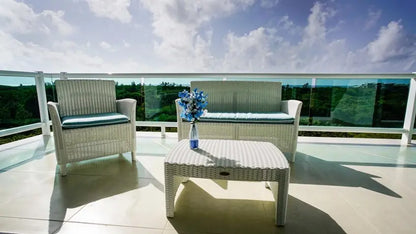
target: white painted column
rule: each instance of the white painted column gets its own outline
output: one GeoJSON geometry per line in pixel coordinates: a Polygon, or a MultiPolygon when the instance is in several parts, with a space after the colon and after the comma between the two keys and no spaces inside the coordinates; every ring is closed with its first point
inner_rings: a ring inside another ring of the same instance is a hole
{"type": "MultiPolygon", "coordinates": [[[[401,143],[402,145],[406,145],[411,143],[414,125],[415,121],[416,109],[416,77],[410,80],[410,84],[408,97],[406,110],[403,128],[404,132],[402,134],[401,143]]],[[[415,74],[416,76],[416,73],[412,73],[415,74]]]]}
{"type": "Polygon", "coordinates": [[[50,135],[49,117],[48,114],[47,103],[46,92],[45,87],[44,76],[43,72],[39,71],[36,75],[35,78],[35,82],[36,86],[38,103],[41,122],[42,124],[41,128],[42,130],[42,135],[50,135]]]}

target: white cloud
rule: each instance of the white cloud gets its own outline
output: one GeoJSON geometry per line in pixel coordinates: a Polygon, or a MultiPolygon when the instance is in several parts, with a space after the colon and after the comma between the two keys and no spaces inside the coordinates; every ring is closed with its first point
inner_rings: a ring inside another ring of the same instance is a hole
{"type": "Polygon", "coordinates": [[[13,0],[2,0],[0,7],[0,29],[6,32],[23,34],[43,32],[48,34],[54,32],[64,35],[70,34],[74,32],[74,28],[70,24],[64,20],[64,11],[57,11],[45,10],[40,13],[36,13],[29,6],[22,2],[18,2],[13,0]]]}
{"type": "Polygon", "coordinates": [[[100,47],[106,50],[111,50],[112,48],[112,46],[108,43],[104,41],[101,41],[99,44],[100,47]]]}
{"type": "Polygon", "coordinates": [[[402,33],[401,26],[393,24],[381,29],[378,38],[363,48],[355,51],[350,51],[346,39],[342,38],[328,40],[328,33],[332,33],[327,26],[327,22],[336,14],[336,10],[325,4],[318,2],[314,4],[308,17],[308,24],[303,28],[295,24],[288,16],[284,16],[278,20],[275,28],[260,27],[240,36],[230,31],[224,39],[226,49],[223,57],[214,57],[211,52],[212,46],[211,42],[213,31],[209,26],[210,21],[216,18],[228,16],[253,4],[253,1],[226,1],[224,8],[217,8],[222,4],[218,1],[194,1],[190,2],[179,0],[166,2],[155,2],[148,0],[142,0],[143,5],[153,14],[153,33],[161,39],[154,46],[156,53],[167,61],[169,65],[162,65],[165,71],[191,72],[195,71],[262,72],[359,72],[378,72],[384,69],[379,61],[388,58],[398,72],[403,72],[409,69],[415,69],[416,64],[410,60],[401,60],[405,57],[414,56],[415,52],[404,53],[405,49],[412,51],[411,42],[407,41],[406,47],[397,45],[404,45],[404,38],[409,38],[402,33]],[[291,40],[286,36],[287,32],[301,36],[299,42],[291,40]]]}
{"type": "Polygon", "coordinates": [[[271,8],[275,6],[279,3],[279,0],[261,0],[260,3],[261,7],[267,8],[271,8]]]}
{"type": "Polygon", "coordinates": [[[303,30],[300,26],[296,25],[295,24],[289,17],[290,16],[286,15],[284,16],[283,16],[278,20],[277,25],[278,29],[276,30],[280,30],[279,29],[287,31],[289,34],[294,35],[301,35],[301,34],[303,30]]]}
{"type": "MultiPolygon", "coordinates": [[[[335,11],[317,2],[311,9],[311,13],[308,18],[308,24],[303,30],[302,40],[298,43],[294,43],[277,34],[280,30],[276,29],[269,29],[259,28],[247,34],[240,37],[230,34],[227,37],[227,44],[228,48],[224,60],[224,69],[228,71],[265,72],[307,72],[334,71],[343,67],[338,63],[342,63],[342,57],[339,56],[340,53],[345,53],[346,49],[344,40],[337,40],[329,43],[326,38],[327,30],[325,24],[328,18],[332,17],[335,13],[335,11]]],[[[298,27],[287,16],[280,19],[277,26],[287,29],[294,29],[298,27]]]]}
{"type": "Polygon", "coordinates": [[[155,43],[154,47],[157,55],[174,65],[172,67],[173,70],[197,70],[199,71],[210,70],[216,62],[210,51],[212,33],[209,33],[210,29],[203,29],[211,19],[228,16],[239,10],[242,10],[254,4],[254,0],[212,0],[210,1],[200,0],[189,1],[183,0],[163,1],[141,0],[143,6],[151,12],[153,16],[153,31],[156,36],[160,38],[160,41],[155,43]]]}
{"type": "Polygon", "coordinates": [[[286,15],[280,18],[282,19],[279,20],[279,24],[282,25],[283,28],[287,30],[293,27],[294,25],[293,21],[290,20],[288,15],[286,15]]]}
{"type": "MultiPolygon", "coordinates": [[[[329,18],[333,16],[335,11],[329,8],[325,8],[322,4],[316,3],[312,8],[300,42],[295,43],[279,35],[280,30],[266,29],[261,27],[241,36],[229,33],[226,40],[227,50],[223,64],[223,69],[232,72],[274,72],[317,73],[322,72],[345,73],[364,73],[368,72],[372,73],[385,72],[391,73],[396,72],[410,72],[416,70],[416,36],[406,34],[400,22],[392,21],[387,26],[381,27],[377,37],[372,41],[362,48],[354,51],[349,50],[346,39],[338,39],[328,40],[326,23],[329,18]]],[[[282,18],[278,25],[282,27],[288,18],[282,18]]]]}
{"type": "Polygon", "coordinates": [[[380,9],[375,11],[376,10],[370,9],[368,11],[368,18],[366,23],[365,24],[364,29],[367,30],[375,26],[380,18],[382,14],[382,11],[380,9]]]}
{"type": "Polygon", "coordinates": [[[402,26],[400,22],[392,21],[385,27],[383,26],[380,30],[377,39],[368,44],[367,49],[372,62],[382,62],[389,61],[397,59],[405,59],[411,57],[416,60],[416,41],[414,37],[413,40],[409,40],[410,38],[406,36],[402,26]]]}
{"type": "Polygon", "coordinates": [[[327,19],[335,15],[335,11],[333,9],[329,8],[325,8],[325,6],[319,2],[318,3],[317,1],[311,9],[311,13],[308,18],[308,25],[305,27],[304,31],[304,35],[303,39],[305,43],[311,43],[309,44],[318,43],[326,39],[326,34],[327,32],[325,24],[327,19]]]}
{"type": "Polygon", "coordinates": [[[46,10],[41,13],[41,20],[44,24],[45,25],[49,22],[55,27],[60,34],[67,35],[71,34],[74,30],[72,26],[64,20],[63,21],[64,12],[62,11],[58,11],[56,12],[48,10],[46,10]]]}
{"type": "Polygon", "coordinates": [[[142,0],[142,4],[149,10],[152,16],[153,33],[158,38],[154,42],[153,51],[143,50],[145,46],[120,39],[120,44],[111,44],[107,41],[70,41],[66,36],[74,31],[74,27],[67,22],[63,11],[44,10],[38,13],[24,3],[10,0],[0,0],[4,2],[0,7],[0,67],[10,70],[42,70],[48,72],[66,71],[71,72],[242,72],[294,72],[299,73],[330,72],[341,73],[355,72],[359,73],[372,72],[407,72],[416,70],[416,36],[407,34],[401,21],[393,21],[382,27],[372,41],[360,49],[352,50],[348,47],[348,38],[332,38],[336,34],[327,27],[336,12],[329,4],[315,3],[312,7],[305,26],[297,25],[288,15],[275,19],[274,26],[255,28],[241,34],[230,31],[223,37],[224,51],[220,51],[213,41],[219,37],[211,26],[212,21],[243,11],[254,4],[254,0],[197,0],[193,1],[179,0],[160,1],[142,0]],[[115,50],[122,47],[125,50],[115,50]],[[110,54],[105,51],[114,52],[110,54]]]}
{"type": "Polygon", "coordinates": [[[258,71],[268,69],[272,64],[272,59],[276,56],[273,52],[272,48],[274,39],[272,34],[268,33],[266,29],[262,27],[252,31],[248,34],[239,37],[231,33],[228,34],[226,41],[228,48],[228,50],[225,56],[223,64],[226,70],[233,71],[258,71]]]}
{"type": "Polygon", "coordinates": [[[123,41],[123,46],[126,48],[130,48],[131,44],[124,40],[123,41]]]}
{"type": "Polygon", "coordinates": [[[71,43],[62,43],[61,45],[57,45],[52,49],[46,48],[31,42],[22,42],[16,39],[12,36],[4,32],[0,31],[0,49],[3,53],[0,57],[0,64],[10,70],[15,70],[13,69],[32,71],[36,70],[55,71],[63,71],[70,67],[76,67],[80,70],[91,71],[91,68],[99,66],[104,62],[101,58],[85,54],[82,49],[71,43]]]}
{"type": "Polygon", "coordinates": [[[112,19],[117,20],[123,23],[128,23],[131,21],[132,17],[128,9],[131,3],[131,0],[86,0],[88,4],[90,9],[96,16],[100,17],[104,17],[112,19]]]}
{"type": "Polygon", "coordinates": [[[68,72],[137,72],[137,69],[144,67],[140,65],[135,61],[129,59],[120,61],[109,61],[99,56],[87,53],[87,46],[82,46],[70,41],[55,42],[49,48],[32,42],[22,42],[18,40],[11,35],[0,30],[0,54],[0,61],[1,67],[11,70],[36,71],[57,72],[65,71],[68,72]]]}
{"type": "Polygon", "coordinates": [[[13,0],[4,0],[0,5],[0,22],[1,28],[5,31],[11,32],[24,33],[34,30],[35,27],[36,15],[30,7],[25,4],[21,2],[17,2],[13,0]]]}

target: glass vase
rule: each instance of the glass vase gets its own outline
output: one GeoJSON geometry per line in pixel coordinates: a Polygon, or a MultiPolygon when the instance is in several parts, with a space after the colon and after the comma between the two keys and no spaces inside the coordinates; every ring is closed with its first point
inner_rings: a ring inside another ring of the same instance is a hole
{"type": "Polygon", "coordinates": [[[190,130],[189,134],[190,146],[191,149],[197,149],[199,144],[199,136],[197,126],[195,122],[191,122],[190,130]]]}

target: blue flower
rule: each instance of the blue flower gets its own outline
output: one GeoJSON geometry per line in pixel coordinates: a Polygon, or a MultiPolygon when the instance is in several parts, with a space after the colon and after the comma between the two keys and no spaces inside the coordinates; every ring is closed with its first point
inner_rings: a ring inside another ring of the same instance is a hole
{"type": "Polygon", "coordinates": [[[181,118],[188,120],[186,121],[194,122],[198,120],[202,115],[208,103],[207,100],[207,95],[204,95],[203,91],[198,92],[198,91],[199,90],[195,89],[193,91],[189,92],[185,90],[179,93],[178,95],[180,99],[179,104],[182,107],[181,118]]]}

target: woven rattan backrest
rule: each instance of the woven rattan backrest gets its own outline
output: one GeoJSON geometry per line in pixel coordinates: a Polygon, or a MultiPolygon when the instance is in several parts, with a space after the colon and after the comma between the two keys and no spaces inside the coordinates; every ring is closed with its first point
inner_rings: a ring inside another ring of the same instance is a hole
{"type": "Polygon", "coordinates": [[[203,91],[208,95],[208,104],[207,108],[209,112],[256,112],[267,113],[280,111],[281,101],[281,82],[247,81],[191,81],[191,88],[192,90],[196,88],[203,91]]]}
{"type": "Polygon", "coordinates": [[[63,116],[80,115],[101,113],[116,112],[116,103],[115,82],[111,80],[57,80],[55,82],[59,107],[60,115],[63,116]]]}

